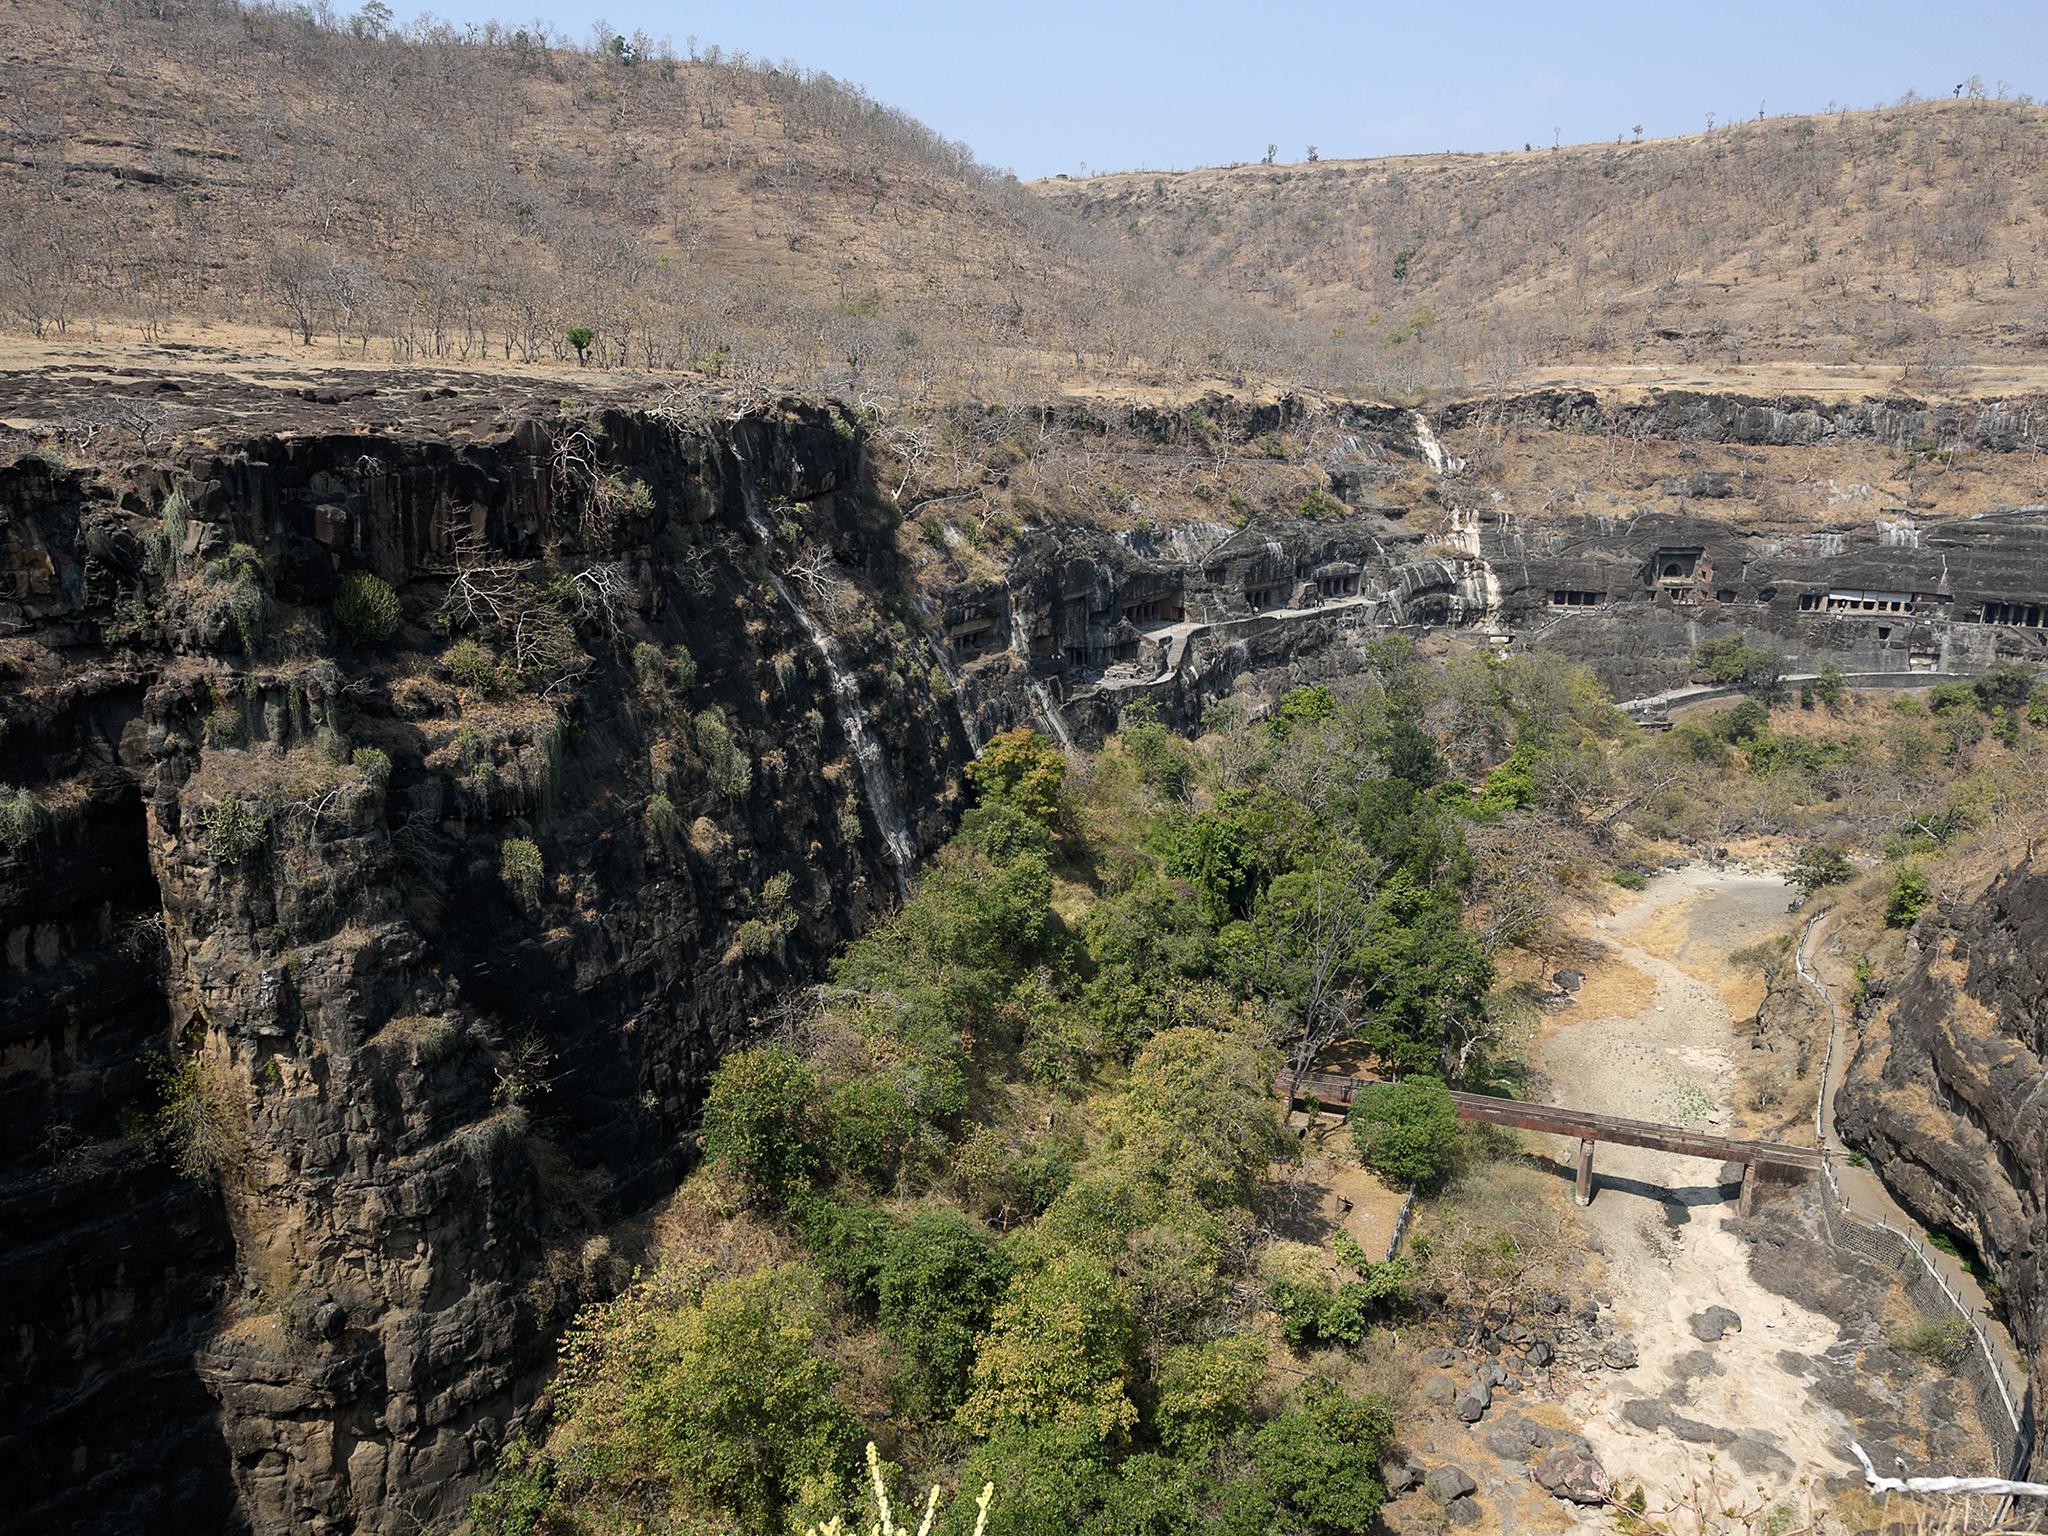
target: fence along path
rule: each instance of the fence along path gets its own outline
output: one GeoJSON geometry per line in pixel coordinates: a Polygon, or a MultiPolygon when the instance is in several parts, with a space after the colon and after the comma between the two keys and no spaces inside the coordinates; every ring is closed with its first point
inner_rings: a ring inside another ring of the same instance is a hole
{"type": "Polygon", "coordinates": [[[1838,1042],[1842,1033],[1842,1014],[1830,990],[1807,963],[1811,941],[1827,914],[1818,914],[1805,925],[1795,952],[1795,967],[1802,981],[1823,1000],[1830,1026],[1816,1101],[1814,1132],[1822,1160],[1824,1196],[1820,1206],[1831,1241],[1900,1274],[1910,1299],[1926,1313],[1951,1312],[1965,1322],[1972,1340],[1958,1369],[1970,1384],[2002,1472],[2013,1480],[2023,1476],[2032,1448],[2034,1425],[2030,1384],[2015,1390],[1996,1348],[1966,1302],[1916,1235],[1874,1211],[1858,1210],[1845,1193],[1835,1170],[1831,1114],[1838,1042]]]}

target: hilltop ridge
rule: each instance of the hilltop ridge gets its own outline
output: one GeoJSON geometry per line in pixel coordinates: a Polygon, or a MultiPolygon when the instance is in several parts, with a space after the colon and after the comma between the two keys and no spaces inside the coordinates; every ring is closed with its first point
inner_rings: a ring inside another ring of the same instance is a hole
{"type": "Polygon", "coordinates": [[[1074,382],[1169,391],[1218,381],[1402,398],[1560,380],[1641,382],[1629,370],[1686,369],[1685,385],[1761,368],[1781,376],[1741,387],[1805,389],[1829,373],[1942,394],[1966,387],[1974,369],[2026,369],[2048,353],[2041,273],[2048,228],[2048,112],[2028,104],[1965,100],[1736,124],[1690,138],[1504,153],[1427,155],[1019,183],[931,128],[818,69],[607,33],[577,47],[543,27],[332,24],[281,6],[119,1],[88,12],[48,0],[13,0],[0,20],[0,326],[52,346],[173,339],[343,361],[478,367],[603,365],[888,398],[947,394],[1034,399],[1074,382]]]}
{"type": "Polygon", "coordinates": [[[1967,362],[2039,356],[2048,345],[2048,308],[2039,295],[2048,213],[2048,111],[2031,104],[1964,100],[1738,123],[1684,138],[1496,153],[1442,154],[1105,175],[1033,184],[1096,227],[1163,256],[1182,276],[1383,351],[1393,375],[1427,376],[1430,353],[1453,349],[1481,379],[1560,360],[1744,365],[1764,359],[1901,363],[1937,386],[1967,362]]]}

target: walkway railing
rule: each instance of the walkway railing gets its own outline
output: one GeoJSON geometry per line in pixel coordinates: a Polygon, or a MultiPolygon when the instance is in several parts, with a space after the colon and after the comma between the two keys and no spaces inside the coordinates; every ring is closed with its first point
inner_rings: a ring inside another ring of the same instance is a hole
{"type": "Polygon", "coordinates": [[[1975,1378],[1980,1405],[1988,1395],[1994,1399],[2010,1435],[1998,1433],[1990,1413],[1983,1414],[2007,1476],[2018,1479],[2024,1472],[2033,1446],[2032,1409],[2024,1392],[2016,1393],[2006,1376],[1993,1345],[1966,1302],[1958,1295],[1917,1236],[1877,1215],[1857,1211],[1847,1199],[1835,1172],[1826,1130],[1826,1114],[1842,1015],[1829,989],[1806,964],[1807,944],[1824,915],[1817,915],[1807,922],[1795,951],[1795,968],[1803,981],[1823,999],[1830,1027],[1817,1090],[1814,1130],[1821,1156],[1825,1195],[1821,1209],[1831,1240],[1903,1275],[1910,1296],[1914,1286],[1911,1261],[1916,1261],[1921,1287],[1931,1278],[1940,1299],[1932,1308],[1939,1311],[1943,1303],[1968,1327],[1971,1343],[1961,1364],[1965,1374],[1975,1378]],[[1834,1217],[1844,1218],[1846,1226],[1838,1230],[1834,1217]]]}

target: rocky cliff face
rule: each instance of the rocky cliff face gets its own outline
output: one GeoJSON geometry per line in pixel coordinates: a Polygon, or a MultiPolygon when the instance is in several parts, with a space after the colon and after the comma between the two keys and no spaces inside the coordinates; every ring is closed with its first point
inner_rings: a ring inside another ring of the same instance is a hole
{"type": "MultiPolygon", "coordinates": [[[[1345,675],[1387,630],[1552,648],[1587,661],[1624,697],[1679,683],[1698,641],[1733,628],[1805,660],[1900,671],[2039,653],[2048,535],[2035,512],[1922,527],[1864,516],[1789,529],[1715,515],[1712,483],[1675,498],[1702,510],[1522,521],[1468,495],[1458,462],[1411,412],[1357,406],[1315,428],[1334,513],[1023,530],[988,574],[911,589],[854,427],[827,407],[711,411],[587,396],[507,410],[493,393],[337,385],[293,400],[194,390],[176,451],[90,474],[32,456],[0,470],[0,1267],[11,1323],[0,1461],[22,1529],[400,1531],[451,1517],[494,1449],[527,1421],[561,1323],[634,1260],[627,1223],[681,1176],[708,1071],[774,1002],[895,899],[909,864],[944,836],[974,744],[1016,722],[1094,740],[1137,698],[1192,726],[1221,698],[1345,675]]],[[[1981,1212],[1976,1241],[2033,1298],[2032,1110],[2006,1087],[2025,1062],[1949,1041],[1932,1005],[1895,1048],[1899,1081],[1984,1142],[1904,1134],[1900,1094],[1870,1087],[1872,1147],[1890,1137],[1923,1198],[1981,1212]]],[[[1778,446],[1956,432],[2003,452],[1998,413],[1672,396],[1642,408],[1641,431],[1778,446]]],[[[1618,429],[1596,402],[1554,394],[1508,403],[1563,435],[1618,429]]],[[[1299,400],[1231,414],[1238,438],[1310,430],[1299,400]]],[[[1978,944],[2032,954],[2018,897],[1978,944]]],[[[1168,444],[1185,419],[1137,409],[1126,428],[1168,444]]],[[[87,409],[95,383],[52,383],[55,413],[87,409]]]]}
{"type": "MultiPolygon", "coordinates": [[[[2031,857],[1952,910],[1932,909],[1914,929],[1906,968],[1891,999],[1869,1019],[1839,1094],[1836,1123],[1846,1139],[1866,1152],[1890,1189],[1930,1230],[1952,1234],[1973,1248],[2002,1295],[2006,1320],[2029,1357],[2031,1377],[2038,1382],[2048,1361],[2048,1111],[2041,1098],[2048,1081],[2048,878],[2031,857]]],[[[2034,1466],[2048,1465],[2038,1444],[2034,1466]]]]}
{"type": "Polygon", "coordinates": [[[861,494],[858,437],[830,411],[794,407],[699,423],[617,414],[515,425],[462,442],[383,433],[251,440],[106,477],[17,464],[0,487],[10,633],[0,644],[8,821],[0,844],[1,1060],[0,1283],[7,1293],[10,1396],[1,1443],[15,1529],[398,1530],[450,1515],[497,1444],[523,1423],[570,1309],[620,1278],[606,1227],[674,1186],[709,1069],[769,1003],[897,897],[901,863],[943,836],[967,745],[919,634],[883,615],[893,547],[861,494]],[[397,595],[394,633],[340,625],[350,574],[376,573],[397,595]]]}

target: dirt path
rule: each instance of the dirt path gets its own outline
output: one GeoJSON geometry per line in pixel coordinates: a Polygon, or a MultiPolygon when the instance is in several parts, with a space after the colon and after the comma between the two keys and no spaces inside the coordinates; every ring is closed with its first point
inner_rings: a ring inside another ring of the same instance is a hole
{"type": "MultiPolygon", "coordinates": [[[[1717,1479],[1721,1493],[1744,1505],[1804,1507],[1804,1481],[1850,1471],[1847,1422],[1811,1401],[1805,1379],[1785,1362],[1822,1354],[1839,1338],[1835,1322],[1767,1291],[1750,1277],[1744,1243],[1723,1225],[1734,1218],[1733,1190],[1713,1163],[1640,1149],[1603,1146],[1597,1152],[1594,1202],[1575,1215],[1588,1246],[1600,1258],[1616,1324],[1633,1338],[1641,1361],[1634,1369],[1590,1375],[1563,1403],[1621,1489],[1642,1485],[1653,1508],[1681,1501],[1693,1480],[1717,1479]],[[1710,1343],[1695,1337],[1689,1319],[1718,1304],[1740,1315],[1741,1329],[1710,1343]]],[[[1551,1098],[1574,1106],[1649,1120],[1732,1131],[1737,1020],[1749,983],[1725,963],[1729,952],[1785,928],[1787,886],[1776,876],[1695,866],[1660,876],[1636,902],[1593,924],[1594,933],[1654,982],[1654,995],[1640,1014],[1587,1016],[1560,1026],[1538,1053],[1551,1098]]],[[[1552,1138],[1562,1179],[1574,1164],[1577,1146],[1552,1138]]],[[[1598,1513],[1582,1516],[1574,1530],[1607,1531],[1612,1519],[1598,1513]]]]}

